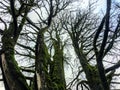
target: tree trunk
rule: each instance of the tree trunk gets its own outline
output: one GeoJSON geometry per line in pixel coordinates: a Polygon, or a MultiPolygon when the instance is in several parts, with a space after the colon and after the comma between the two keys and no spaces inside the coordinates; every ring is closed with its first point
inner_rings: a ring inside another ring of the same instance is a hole
{"type": "Polygon", "coordinates": [[[83,70],[85,73],[88,83],[89,86],[91,90],[104,90],[102,85],[101,82],[101,81],[98,70],[96,66],[91,66],[88,62],[87,58],[86,57],[83,53],[82,49],[78,47],[80,46],[78,44],[75,39],[73,42],[74,49],[76,53],[77,57],[78,55],[79,61],[80,63],[83,69],[83,70]]]}
{"type": "Polygon", "coordinates": [[[15,62],[14,53],[14,45],[15,47],[14,39],[11,37],[10,36],[8,32],[6,32],[2,38],[3,48],[2,46],[3,53],[1,55],[1,62],[2,72],[4,76],[4,78],[6,81],[7,86],[8,84],[9,90],[30,90],[26,82],[26,79],[25,78],[20,71],[20,70],[16,61],[15,62]]]}
{"type": "Polygon", "coordinates": [[[35,56],[36,54],[36,59],[35,63],[36,67],[36,79],[37,82],[36,85],[37,83],[36,87],[37,86],[36,90],[48,90],[47,85],[47,78],[48,74],[47,76],[48,69],[47,64],[49,57],[49,56],[46,51],[46,48],[44,42],[44,36],[42,32],[39,32],[37,37],[36,46],[36,52],[35,56]]]}
{"type": "Polygon", "coordinates": [[[52,82],[53,83],[52,86],[53,86],[51,90],[66,90],[65,73],[64,75],[64,60],[63,53],[63,49],[61,49],[60,43],[59,39],[58,41],[56,40],[53,41],[54,44],[53,44],[55,52],[54,51],[53,62],[51,65],[50,73],[51,75],[50,74],[52,82]]]}

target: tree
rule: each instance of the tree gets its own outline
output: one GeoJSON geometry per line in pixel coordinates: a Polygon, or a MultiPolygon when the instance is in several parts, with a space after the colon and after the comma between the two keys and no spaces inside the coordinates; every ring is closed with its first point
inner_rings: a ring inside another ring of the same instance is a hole
{"type": "Polygon", "coordinates": [[[110,15],[111,5],[111,0],[106,0],[107,4],[107,7],[105,15],[101,21],[99,26],[97,25],[95,16],[92,16],[91,18],[91,7],[88,8],[90,9],[86,12],[83,12],[83,14],[80,10],[75,16],[73,12],[73,14],[68,16],[61,20],[64,22],[63,27],[68,32],[71,39],[74,50],[77,56],[82,68],[82,70],[78,72],[78,73],[77,77],[71,82],[72,84],[75,80],[76,79],[78,79],[78,78],[82,71],[83,72],[85,73],[85,76],[87,80],[80,80],[76,86],[76,90],[78,90],[79,85],[81,85],[82,90],[84,90],[83,86],[89,90],[90,87],[90,90],[110,90],[110,85],[113,77],[115,73],[115,71],[119,66],[119,64],[118,63],[108,68],[104,67],[103,63],[105,57],[112,48],[114,43],[115,43],[116,38],[120,37],[118,35],[117,37],[117,32],[119,32],[119,17],[118,19],[117,26],[116,24],[115,29],[111,28],[110,27],[110,19],[111,13],[110,15]],[[97,62],[93,64],[92,64],[89,62],[94,60],[97,62]],[[113,31],[112,33],[110,32],[113,31]]]}
{"type": "MultiPolygon", "coordinates": [[[[48,29],[50,26],[52,22],[52,20],[57,14],[58,13],[69,5],[70,1],[69,0],[63,1],[64,0],[59,1],[59,0],[54,1],[50,0],[49,2],[43,1],[42,4],[45,5],[47,3],[49,6],[48,10],[46,5],[45,7],[44,5],[44,7],[46,11],[48,16],[47,16],[46,20],[43,20],[43,18],[41,18],[40,14],[37,13],[37,14],[39,17],[39,18],[43,23],[44,24],[40,26],[42,27],[40,28],[33,23],[28,17],[27,20],[32,26],[38,30],[37,34],[35,50],[35,57],[36,55],[35,62],[35,72],[36,70],[35,77],[36,80],[35,81],[37,82],[35,86],[37,86],[37,88],[35,87],[36,90],[39,90],[41,88],[43,90],[47,89],[46,90],[51,88],[52,89],[60,89],[64,90],[66,88],[65,84],[65,80],[63,66],[63,62],[62,58],[63,56],[62,51],[64,51],[60,49],[59,44],[59,37],[58,39],[57,37],[58,41],[53,40],[55,45],[54,46],[55,54],[53,58],[53,64],[52,61],[50,59],[46,45],[44,41],[44,34],[48,29]],[[50,64],[50,69],[48,73],[48,70],[49,66],[50,64]],[[59,73],[61,70],[61,68],[63,72],[62,71],[60,75],[59,73]],[[60,56],[61,60],[59,61],[58,59],[60,56]],[[57,64],[61,63],[60,66],[57,64]],[[41,86],[40,88],[40,84],[41,82],[41,86]],[[61,1],[62,3],[62,4],[60,3],[61,1]],[[57,44],[58,42],[58,46],[57,44]],[[60,50],[57,50],[58,49],[60,50]],[[57,67],[58,66],[60,67],[57,67]],[[40,80],[42,81],[39,81],[40,80]],[[62,80],[64,81],[61,81],[62,80]],[[52,84],[54,85],[51,85],[52,84]]],[[[37,8],[41,10],[41,8],[39,7],[37,8]]]]}
{"type": "Polygon", "coordinates": [[[2,38],[1,57],[1,67],[3,75],[4,82],[6,90],[30,90],[30,89],[27,84],[25,78],[21,72],[20,73],[20,68],[18,66],[16,60],[15,62],[14,52],[14,48],[16,44],[20,33],[25,23],[25,20],[30,10],[33,5],[33,2],[35,1],[30,1],[25,4],[24,3],[26,2],[21,2],[20,0],[19,4],[21,5],[19,9],[16,11],[15,5],[15,1],[11,0],[10,2],[8,1],[4,1],[8,4],[9,4],[8,6],[1,2],[1,3],[9,14],[11,15],[12,19],[10,22],[8,28],[7,25],[4,21],[4,20],[1,19],[1,21],[5,24],[5,28],[2,34],[3,35],[2,38]],[[20,15],[24,15],[23,16],[20,21],[20,22],[18,26],[18,22],[17,20],[20,15]],[[24,7],[25,11],[20,11],[22,10],[21,9],[23,10],[24,7]],[[31,6],[28,5],[30,4],[31,6]]]}

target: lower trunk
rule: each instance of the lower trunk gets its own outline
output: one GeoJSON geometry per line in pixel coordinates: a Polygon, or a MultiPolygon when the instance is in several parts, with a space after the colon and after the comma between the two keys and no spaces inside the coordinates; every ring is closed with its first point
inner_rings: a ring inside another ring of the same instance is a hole
{"type": "Polygon", "coordinates": [[[64,73],[64,69],[62,57],[60,58],[59,56],[61,55],[56,55],[55,54],[54,59],[55,60],[53,66],[52,65],[53,69],[51,69],[52,71],[51,70],[52,74],[51,77],[52,83],[51,87],[53,88],[50,90],[66,90],[66,85],[64,73]]]}
{"type": "Polygon", "coordinates": [[[103,64],[101,60],[99,59],[98,58],[97,62],[99,74],[103,88],[105,89],[103,90],[110,90],[110,89],[109,85],[107,81],[107,77],[105,76],[105,72],[103,64]]]}
{"type": "Polygon", "coordinates": [[[30,90],[28,87],[24,77],[17,66],[15,61],[13,61],[11,55],[3,53],[1,56],[2,58],[2,66],[4,75],[7,82],[7,84],[9,88],[9,90],[30,90]]]}
{"type": "Polygon", "coordinates": [[[43,33],[39,32],[38,37],[37,35],[36,48],[36,54],[35,52],[36,58],[35,64],[36,66],[36,73],[35,74],[37,83],[36,84],[37,87],[36,90],[48,90],[47,85],[47,75],[48,69],[47,71],[48,67],[47,69],[47,64],[49,57],[47,51],[46,53],[46,48],[44,42],[44,37],[43,33]]]}
{"type": "Polygon", "coordinates": [[[9,87],[6,88],[10,88],[7,90],[30,90],[27,83],[25,78],[22,73],[21,73],[17,63],[15,60],[14,55],[14,47],[15,45],[13,39],[7,37],[3,37],[2,40],[3,44],[3,48],[1,48],[5,51],[1,54],[1,62],[2,72],[4,76],[5,81],[6,79],[5,85],[9,87]]]}
{"type": "Polygon", "coordinates": [[[101,78],[100,78],[98,70],[96,66],[93,66],[89,64],[87,59],[85,55],[84,55],[82,50],[80,49],[79,48],[78,44],[74,44],[74,48],[77,55],[79,59],[80,64],[82,65],[83,71],[84,71],[88,82],[88,86],[90,87],[90,90],[104,90],[101,82],[101,78]]]}
{"type": "Polygon", "coordinates": [[[54,40],[54,45],[53,43],[55,52],[54,54],[52,64],[49,66],[51,67],[50,70],[50,74],[52,82],[51,86],[51,90],[66,90],[66,85],[64,71],[64,62],[63,49],[61,49],[60,43],[59,39],[58,41],[56,40],[54,40]]]}
{"type": "MultiPolygon", "coordinates": [[[[2,75],[5,88],[5,90],[10,90],[8,85],[7,82],[7,81],[4,74],[3,70],[4,70],[2,66],[2,59],[0,54],[0,64],[2,75]]],[[[1,54],[3,53],[1,52],[0,52],[1,54]]]]}
{"type": "Polygon", "coordinates": [[[89,65],[88,64],[85,68],[84,66],[84,72],[85,72],[88,83],[88,84],[90,88],[90,90],[104,90],[102,84],[101,85],[101,80],[99,75],[97,67],[89,65]]]}

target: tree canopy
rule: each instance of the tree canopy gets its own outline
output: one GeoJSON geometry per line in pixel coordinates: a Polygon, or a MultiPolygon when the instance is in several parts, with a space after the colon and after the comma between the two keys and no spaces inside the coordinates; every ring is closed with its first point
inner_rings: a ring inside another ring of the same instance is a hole
{"type": "Polygon", "coordinates": [[[3,0],[5,1],[0,0],[0,56],[1,56],[0,60],[1,74],[2,78],[0,80],[4,85],[5,90],[106,90],[119,89],[118,85],[120,84],[119,80],[120,73],[119,69],[120,65],[120,48],[119,44],[120,38],[120,2],[112,0],[105,0],[106,4],[102,10],[97,8],[98,2],[95,0],[91,1],[91,0],[86,1],[78,0],[3,0]],[[85,6],[83,4],[87,2],[85,6]],[[96,9],[99,10],[96,13],[96,9]]]}

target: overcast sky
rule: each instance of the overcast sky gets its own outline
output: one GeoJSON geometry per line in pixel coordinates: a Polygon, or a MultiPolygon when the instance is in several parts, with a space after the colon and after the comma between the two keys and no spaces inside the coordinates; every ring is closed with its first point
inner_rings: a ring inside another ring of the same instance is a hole
{"type": "MultiPolygon", "coordinates": [[[[100,12],[98,11],[102,10],[100,11],[105,10],[106,6],[105,8],[106,2],[106,0],[98,0],[97,4],[95,5],[96,9],[96,12],[100,12]]],[[[83,7],[87,6],[88,5],[88,1],[87,3],[88,0],[82,0],[83,2],[81,5],[81,1],[75,3],[79,6],[79,4],[83,7]]],[[[0,90],[4,90],[4,88],[2,84],[0,82],[0,90]]],[[[94,0],[89,0],[91,1],[96,1],[94,0]]],[[[116,1],[120,1],[118,0],[113,0],[116,1]]]]}

